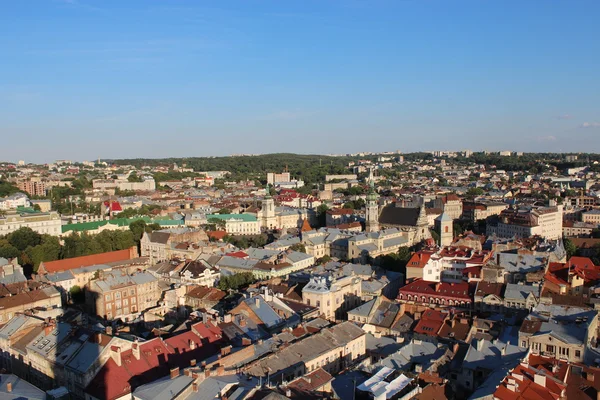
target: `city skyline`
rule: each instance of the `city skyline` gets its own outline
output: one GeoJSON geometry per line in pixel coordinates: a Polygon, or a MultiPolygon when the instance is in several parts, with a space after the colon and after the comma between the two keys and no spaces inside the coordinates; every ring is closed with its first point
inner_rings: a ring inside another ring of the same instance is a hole
{"type": "Polygon", "coordinates": [[[0,37],[4,58],[11,61],[0,66],[0,132],[4,139],[0,159],[48,162],[58,159],[139,158],[222,156],[239,153],[300,153],[305,154],[371,152],[401,149],[406,152],[445,148],[499,151],[509,149],[528,152],[600,152],[600,82],[596,77],[600,29],[595,20],[600,4],[590,1],[556,3],[507,1],[500,3],[465,1],[455,3],[406,1],[264,2],[253,4],[237,1],[216,3],[137,1],[48,0],[37,3],[34,9],[21,2],[6,3],[0,17],[4,35],[0,37]]]}

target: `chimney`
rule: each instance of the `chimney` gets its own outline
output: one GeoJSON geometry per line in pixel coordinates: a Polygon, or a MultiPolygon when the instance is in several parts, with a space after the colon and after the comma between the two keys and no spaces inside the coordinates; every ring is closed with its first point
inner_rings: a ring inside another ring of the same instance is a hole
{"type": "Polygon", "coordinates": [[[226,314],[224,317],[224,321],[225,323],[229,323],[232,322],[232,318],[231,314],[226,314]]]}
{"type": "Polygon", "coordinates": [[[140,346],[136,339],[136,341],[132,345],[132,353],[134,357],[136,360],[140,360],[140,346]]]}
{"type": "Polygon", "coordinates": [[[8,393],[11,393],[12,391],[12,382],[8,382],[6,386],[6,389],[8,393]]]}
{"type": "Polygon", "coordinates": [[[255,299],[255,305],[256,307],[260,307],[260,300],[259,296],[256,296],[255,299]]]}
{"type": "Polygon", "coordinates": [[[190,350],[195,350],[196,348],[196,343],[192,340],[190,340],[189,343],[190,350]]]}
{"type": "Polygon", "coordinates": [[[246,327],[246,322],[245,318],[242,317],[239,322],[240,327],[246,327]]]}
{"type": "Polygon", "coordinates": [[[543,387],[546,387],[546,376],[538,373],[536,373],[534,377],[534,382],[539,385],[543,387]]]}
{"type": "Polygon", "coordinates": [[[224,346],[226,347],[221,348],[221,354],[222,356],[226,356],[230,354],[232,346],[230,345],[228,346],[224,346]]]}
{"type": "Polygon", "coordinates": [[[206,361],[202,361],[201,363],[201,367],[204,369],[205,369],[207,364],[206,365],[206,361]]]}
{"type": "Polygon", "coordinates": [[[196,359],[192,359],[191,361],[190,359],[190,365],[191,367],[195,367],[196,365],[196,359]]]}
{"type": "Polygon", "coordinates": [[[121,348],[118,346],[111,346],[111,357],[119,367],[122,365],[121,352],[121,348]]]}
{"type": "Polygon", "coordinates": [[[248,346],[252,344],[251,340],[249,338],[243,337],[242,340],[242,345],[244,346],[248,346]]]}
{"type": "Polygon", "coordinates": [[[484,341],[483,339],[478,339],[476,344],[476,348],[479,352],[483,351],[483,347],[484,341]]]}
{"type": "Polygon", "coordinates": [[[211,372],[210,369],[205,369],[205,377],[207,377],[207,378],[211,376],[211,372]]]}
{"type": "Polygon", "coordinates": [[[225,371],[225,367],[223,365],[219,365],[218,369],[217,370],[217,376],[223,376],[225,371]]]}
{"type": "Polygon", "coordinates": [[[96,343],[99,343],[97,344],[101,343],[102,339],[102,335],[99,331],[97,334],[96,332],[96,343]]]}
{"type": "Polygon", "coordinates": [[[112,328],[111,326],[107,326],[105,330],[106,334],[110,336],[112,336],[113,335],[112,328]]]}
{"type": "Polygon", "coordinates": [[[170,369],[170,379],[174,379],[178,377],[180,375],[180,371],[179,367],[175,367],[170,369]]]}
{"type": "Polygon", "coordinates": [[[192,384],[192,388],[193,392],[196,392],[197,393],[199,388],[198,383],[194,382],[192,384]]]}
{"type": "Polygon", "coordinates": [[[291,398],[292,394],[290,389],[286,389],[286,397],[291,398]]]}

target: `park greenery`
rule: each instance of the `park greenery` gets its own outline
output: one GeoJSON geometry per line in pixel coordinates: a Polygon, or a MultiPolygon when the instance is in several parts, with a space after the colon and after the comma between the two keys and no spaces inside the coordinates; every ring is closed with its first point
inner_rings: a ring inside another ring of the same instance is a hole
{"type": "Polygon", "coordinates": [[[239,273],[233,275],[227,276],[221,276],[218,284],[218,288],[223,291],[234,290],[238,290],[242,288],[245,288],[256,281],[253,274],[249,272],[239,273]]]}
{"type": "Polygon", "coordinates": [[[7,235],[0,237],[0,257],[9,258],[18,258],[19,264],[23,266],[26,273],[36,272],[39,265],[42,261],[51,261],[106,252],[127,249],[137,245],[144,231],[151,231],[159,226],[153,224],[148,225],[143,221],[135,221],[130,225],[130,229],[125,231],[104,231],[96,235],[90,235],[85,232],[80,233],[74,232],[60,240],[58,237],[45,234],[40,234],[26,227],[21,228],[7,235]]]}

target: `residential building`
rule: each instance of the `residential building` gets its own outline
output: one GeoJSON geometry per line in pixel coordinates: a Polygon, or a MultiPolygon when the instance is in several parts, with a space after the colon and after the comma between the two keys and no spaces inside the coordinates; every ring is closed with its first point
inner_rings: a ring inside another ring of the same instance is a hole
{"type": "Polygon", "coordinates": [[[497,215],[501,215],[499,214],[510,206],[506,203],[487,201],[463,201],[463,212],[462,217],[471,221],[474,222],[481,220],[485,220],[490,217],[497,215]]]}
{"type": "Polygon", "coordinates": [[[598,325],[598,315],[596,311],[586,311],[572,312],[570,310],[568,314],[546,318],[540,316],[535,318],[531,317],[524,321],[519,331],[519,345],[524,348],[529,348],[532,353],[572,362],[583,362],[586,348],[591,343],[596,341],[598,325]]]}
{"type": "Polygon", "coordinates": [[[51,285],[43,288],[25,291],[16,294],[12,294],[0,298],[0,325],[6,323],[18,313],[22,313],[26,311],[38,308],[47,309],[59,309],[62,305],[61,295],[59,291],[51,285]]]}
{"type": "Polygon", "coordinates": [[[166,339],[156,338],[143,342],[136,342],[111,346],[109,358],[86,388],[85,393],[86,400],[123,400],[132,398],[132,392],[138,387],[164,377],[178,376],[180,369],[196,365],[221,353],[222,341],[222,332],[214,323],[194,323],[189,331],[184,331],[166,339]]]}
{"type": "Polygon", "coordinates": [[[314,276],[302,290],[303,303],[319,308],[321,314],[327,319],[341,319],[346,312],[358,306],[361,302],[362,287],[361,284],[362,280],[356,276],[345,276],[337,279],[320,277],[314,276]]]}
{"type": "Polygon", "coordinates": [[[86,301],[92,312],[99,316],[108,320],[119,319],[126,321],[135,319],[142,311],[156,306],[161,296],[162,292],[158,285],[158,280],[148,272],[141,272],[131,275],[121,274],[117,272],[103,274],[99,279],[92,280],[86,293],[86,301]]]}
{"type": "Polygon", "coordinates": [[[439,196],[434,199],[432,203],[433,208],[440,209],[451,219],[453,220],[461,218],[463,211],[463,204],[461,199],[455,194],[446,194],[448,195],[439,196]]]}
{"type": "Polygon", "coordinates": [[[16,209],[19,207],[30,207],[30,202],[26,194],[20,193],[16,193],[14,194],[0,199],[0,210],[4,211],[12,209],[16,209]]]}
{"type": "Polygon", "coordinates": [[[228,234],[241,235],[255,235],[261,233],[260,224],[255,215],[247,214],[211,214],[206,216],[209,222],[214,219],[223,221],[225,230],[228,234]]]}
{"type": "Polygon", "coordinates": [[[17,182],[17,187],[21,190],[27,193],[31,196],[35,196],[44,197],[47,195],[47,191],[51,188],[47,184],[47,182],[41,178],[37,177],[33,177],[27,180],[17,182]]]}
{"type": "Polygon", "coordinates": [[[487,235],[495,235],[500,237],[509,238],[516,237],[525,238],[537,235],[547,239],[558,239],[562,237],[562,221],[563,209],[561,205],[548,207],[540,207],[528,209],[508,209],[501,212],[497,219],[488,219],[486,231],[487,235]]]}
{"type": "Polygon", "coordinates": [[[186,286],[185,305],[190,307],[194,310],[203,309],[209,310],[215,308],[224,297],[228,294],[216,288],[204,286],[186,286]]]}
{"type": "Polygon", "coordinates": [[[593,210],[586,211],[581,213],[581,216],[582,222],[595,225],[596,226],[600,225],[600,210],[596,209],[591,209],[593,210]]]}
{"type": "Polygon", "coordinates": [[[324,329],[317,333],[280,349],[276,352],[243,368],[248,375],[256,377],[268,378],[273,382],[289,381],[293,379],[322,368],[330,374],[335,374],[357,362],[363,357],[366,351],[365,342],[365,332],[351,322],[346,321],[332,327],[324,329]]]}
{"type": "Polygon", "coordinates": [[[23,210],[9,211],[2,215],[0,215],[0,236],[7,235],[23,227],[27,227],[40,234],[47,234],[53,236],[58,236],[62,233],[61,228],[62,223],[59,214],[53,211],[44,213],[26,209],[23,210]]]}
{"type": "Polygon", "coordinates": [[[469,291],[469,284],[465,282],[461,283],[449,283],[425,281],[420,279],[416,279],[403,287],[399,290],[398,300],[403,303],[425,306],[433,305],[437,307],[453,307],[470,308],[472,301],[469,291]]]}
{"type": "Polygon", "coordinates": [[[208,242],[208,237],[205,231],[186,227],[176,227],[154,231],[150,233],[145,231],[140,241],[140,253],[142,257],[149,257],[152,264],[153,262],[169,260],[175,257],[182,258],[189,256],[188,258],[193,259],[201,252],[200,246],[196,245],[200,242],[208,242]],[[189,246],[193,246],[192,250],[189,246]]]}

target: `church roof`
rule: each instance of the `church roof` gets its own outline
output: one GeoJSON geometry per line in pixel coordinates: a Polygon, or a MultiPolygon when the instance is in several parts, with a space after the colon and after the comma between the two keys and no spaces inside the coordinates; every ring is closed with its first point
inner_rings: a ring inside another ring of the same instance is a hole
{"type": "Polygon", "coordinates": [[[449,222],[453,221],[451,217],[445,212],[444,211],[441,215],[436,218],[436,221],[443,222],[449,222]]]}
{"type": "Polygon", "coordinates": [[[397,207],[393,204],[386,206],[382,209],[379,218],[379,224],[390,225],[417,226],[418,221],[420,212],[420,208],[409,208],[397,207]]]}

